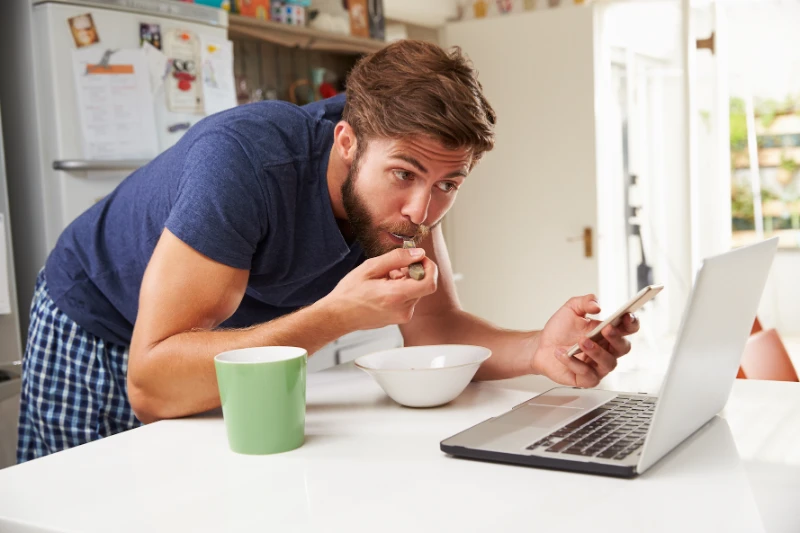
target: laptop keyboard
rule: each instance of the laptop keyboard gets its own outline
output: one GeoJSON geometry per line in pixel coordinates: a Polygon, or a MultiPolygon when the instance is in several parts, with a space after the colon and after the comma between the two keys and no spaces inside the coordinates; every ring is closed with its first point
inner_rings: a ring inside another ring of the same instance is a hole
{"type": "Polygon", "coordinates": [[[528,450],[533,450],[618,460],[625,458],[642,447],[656,404],[657,398],[637,396],[618,395],[616,398],[582,416],[527,447],[528,450]]]}

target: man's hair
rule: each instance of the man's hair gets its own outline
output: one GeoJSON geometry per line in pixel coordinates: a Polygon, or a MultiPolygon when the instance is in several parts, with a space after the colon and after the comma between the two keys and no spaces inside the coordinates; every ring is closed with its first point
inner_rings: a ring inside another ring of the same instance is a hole
{"type": "Polygon", "coordinates": [[[342,118],[353,128],[361,149],[372,138],[406,138],[425,135],[437,140],[447,149],[471,149],[474,163],[479,160],[482,154],[493,148],[496,114],[483,94],[475,69],[458,47],[446,51],[434,44],[415,40],[404,40],[389,45],[378,51],[359,60],[349,75],[346,87],[346,102],[342,118]]]}

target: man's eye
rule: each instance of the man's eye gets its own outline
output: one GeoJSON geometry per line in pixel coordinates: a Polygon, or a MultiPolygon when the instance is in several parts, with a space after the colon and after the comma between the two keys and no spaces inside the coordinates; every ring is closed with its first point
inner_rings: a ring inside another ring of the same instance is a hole
{"type": "Polygon", "coordinates": [[[453,192],[457,190],[458,188],[456,184],[452,182],[441,182],[437,184],[437,185],[439,189],[445,192],[453,192]]]}
{"type": "Polygon", "coordinates": [[[403,181],[407,181],[411,179],[412,177],[412,173],[407,171],[401,170],[393,170],[394,176],[403,181]]]}

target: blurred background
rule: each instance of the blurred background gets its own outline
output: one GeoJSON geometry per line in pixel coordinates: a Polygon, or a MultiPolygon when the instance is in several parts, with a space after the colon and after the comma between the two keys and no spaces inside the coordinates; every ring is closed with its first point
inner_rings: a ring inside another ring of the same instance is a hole
{"type": "MultiPolygon", "coordinates": [[[[446,46],[460,46],[473,61],[498,118],[496,147],[471,174],[444,226],[462,304],[469,311],[509,328],[538,329],[568,297],[593,291],[608,313],[649,283],[664,283],[665,291],[641,312],[642,330],[620,368],[664,368],[696,272],[705,257],[775,235],[781,244],[758,313],[759,328],[776,332],[796,368],[800,354],[800,56],[800,0],[655,0],[651,1],[507,0],[194,0],[4,0],[0,18],[0,302],[0,468],[14,461],[19,372],[35,278],[62,229],[139,167],[168,148],[201,118],[234,106],[273,98],[303,105],[344,91],[349,71],[358,59],[398,39],[422,39],[446,46]]],[[[317,353],[309,364],[318,371],[371,351],[403,344],[397,327],[349,334],[317,353]]]]}

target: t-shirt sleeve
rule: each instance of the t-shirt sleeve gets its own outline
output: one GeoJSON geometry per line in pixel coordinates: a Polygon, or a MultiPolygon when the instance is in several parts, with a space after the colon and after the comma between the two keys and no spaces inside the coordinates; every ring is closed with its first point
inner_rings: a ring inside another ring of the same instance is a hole
{"type": "Polygon", "coordinates": [[[179,181],[177,196],[165,224],[166,228],[181,240],[202,254],[218,262],[238,269],[250,269],[253,256],[260,240],[266,233],[266,204],[257,169],[237,139],[225,133],[209,133],[198,138],[188,150],[179,181]]]}

